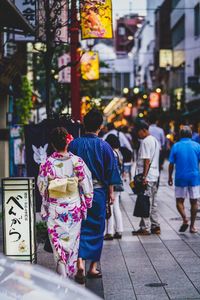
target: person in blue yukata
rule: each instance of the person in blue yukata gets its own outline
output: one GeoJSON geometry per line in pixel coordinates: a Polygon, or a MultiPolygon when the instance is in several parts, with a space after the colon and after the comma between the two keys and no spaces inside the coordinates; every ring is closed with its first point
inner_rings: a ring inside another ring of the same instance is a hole
{"type": "Polygon", "coordinates": [[[187,217],[185,212],[184,203],[184,199],[189,195],[191,207],[191,213],[190,232],[196,234],[197,230],[194,226],[195,221],[198,207],[198,198],[200,198],[200,172],[199,168],[200,156],[200,145],[197,143],[191,140],[192,136],[192,129],[188,126],[184,126],[180,131],[180,141],[173,145],[170,153],[169,162],[169,176],[168,183],[171,187],[173,185],[173,181],[172,177],[174,166],[174,164],[176,168],[175,175],[175,189],[176,203],[177,209],[183,219],[183,223],[180,228],[178,232],[185,232],[189,226],[187,217]]]}
{"type": "Polygon", "coordinates": [[[113,151],[109,144],[98,137],[98,134],[101,129],[103,118],[100,112],[94,109],[84,116],[84,125],[86,134],[81,137],[76,139],[69,144],[69,151],[76,155],[80,156],[85,162],[92,174],[94,189],[93,205],[88,211],[87,219],[82,222],[79,252],[78,266],[78,270],[75,278],[78,283],[85,283],[84,268],[84,260],[90,260],[91,262],[89,270],[87,274],[88,278],[99,278],[103,276],[97,268],[97,262],[100,260],[103,244],[105,226],[106,208],[106,202],[107,196],[111,204],[114,202],[114,197],[113,186],[121,183],[120,175],[117,166],[113,151]]]}

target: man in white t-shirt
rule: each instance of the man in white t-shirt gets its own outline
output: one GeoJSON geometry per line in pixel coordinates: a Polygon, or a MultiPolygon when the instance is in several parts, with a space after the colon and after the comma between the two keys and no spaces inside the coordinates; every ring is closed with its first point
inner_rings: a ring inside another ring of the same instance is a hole
{"type": "Polygon", "coordinates": [[[150,218],[142,218],[139,225],[140,229],[131,233],[134,235],[148,235],[152,233],[155,234],[160,234],[160,225],[158,221],[157,208],[157,201],[156,197],[157,191],[157,183],[159,175],[159,161],[160,147],[159,143],[156,138],[149,134],[149,127],[147,123],[143,121],[137,124],[136,128],[139,139],[141,139],[141,142],[138,154],[138,159],[136,169],[137,174],[143,173],[143,184],[147,186],[145,193],[147,195],[150,197],[150,218]]]}

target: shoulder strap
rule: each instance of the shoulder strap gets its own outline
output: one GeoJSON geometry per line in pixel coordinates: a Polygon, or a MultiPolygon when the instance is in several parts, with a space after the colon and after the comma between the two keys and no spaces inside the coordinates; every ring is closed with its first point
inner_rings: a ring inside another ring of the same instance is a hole
{"type": "Polygon", "coordinates": [[[151,162],[150,162],[147,174],[148,176],[149,171],[151,166],[156,153],[157,145],[156,138],[155,141],[155,148],[154,153],[152,157],[151,162]]]}

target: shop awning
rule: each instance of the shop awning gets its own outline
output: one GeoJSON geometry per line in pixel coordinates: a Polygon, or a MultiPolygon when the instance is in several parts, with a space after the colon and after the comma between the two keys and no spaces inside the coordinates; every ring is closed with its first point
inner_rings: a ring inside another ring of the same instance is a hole
{"type": "Polygon", "coordinates": [[[13,3],[9,0],[0,0],[0,31],[5,29],[4,28],[14,29],[12,30],[16,31],[16,30],[25,34],[29,34],[27,33],[34,35],[34,29],[23,16],[13,3]]]}

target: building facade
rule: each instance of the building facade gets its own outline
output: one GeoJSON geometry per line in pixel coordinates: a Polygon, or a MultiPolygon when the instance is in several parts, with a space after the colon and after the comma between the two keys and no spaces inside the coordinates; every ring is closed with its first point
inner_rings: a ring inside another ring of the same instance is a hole
{"type": "Polygon", "coordinates": [[[10,34],[16,33],[22,35],[30,33],[30,34],[34,35],[34,31],[31,25],[27,21],[16,7],[11,1],[7,0],[2,0],[0,3],[0,147],[1,151],[0,162],[0,177],[9,176],[9,142],[10,134],[8,121],[8,113],[12,111],[11,102],[12,104],[13,90],[12,91],[15,76],[22,70],[24,58],[20,46],[16,47],[13,43],[9,43],[10,34]]]}
{"type": "Polygon", "coordinates": [[[134,80],[136,86],[141,86],[147,89],[152,89],[154,85],[155,81],[155,69],[154,60],[155,38],[155,12],[158,7],[162,4],[163,0],[157,0],[153,1],[147,0],[147,14],[145,18],[141,28],[136,32],[135,39],[135,45],[132,51],[134,58],[134,80]]]}
{"type": "Polygon", "coordinates": [[[176,86],[173,86],[175,103],[177,109],[189,111],[199,106],[200,102],[200,0],[194,0],[188,1],[186,0],[172,0],[172,9],[170,18],[173,58],[173,73],[171,76],[171,82],[175,82],[176,86]]]}

